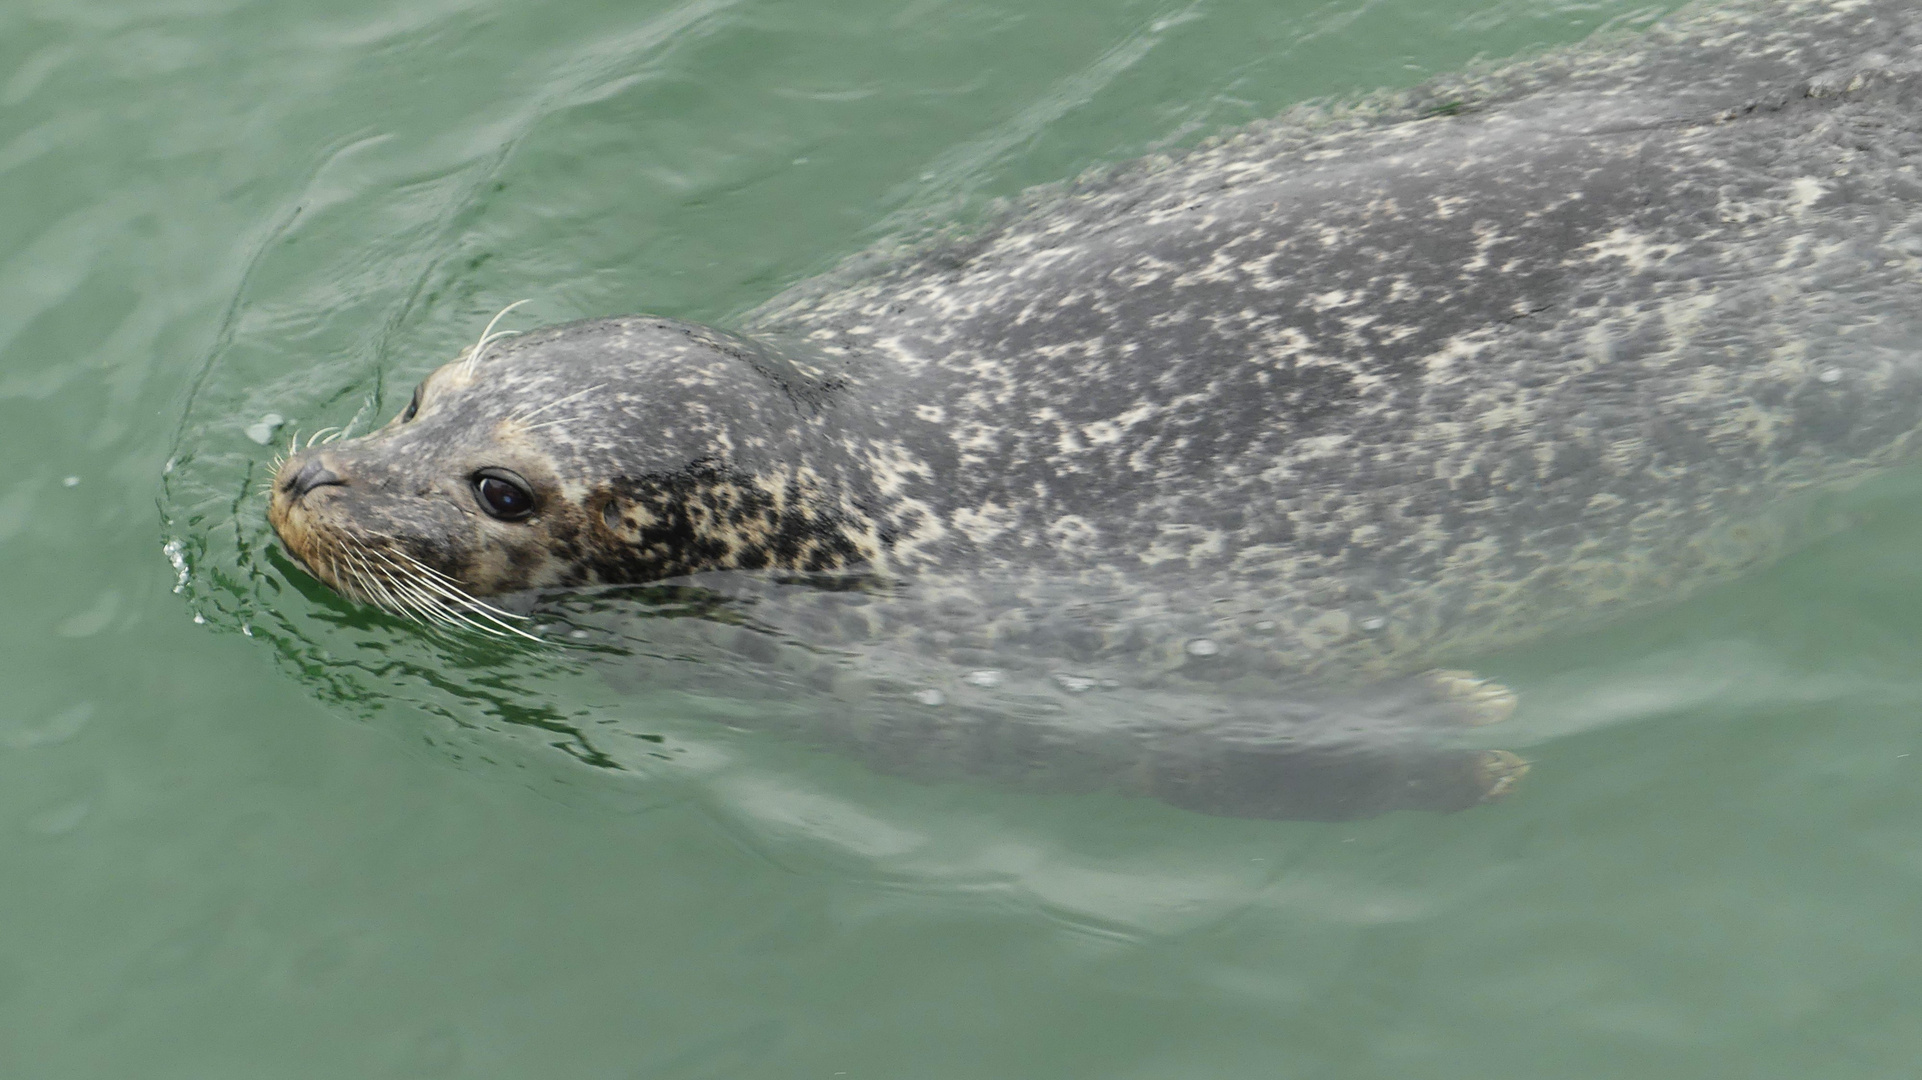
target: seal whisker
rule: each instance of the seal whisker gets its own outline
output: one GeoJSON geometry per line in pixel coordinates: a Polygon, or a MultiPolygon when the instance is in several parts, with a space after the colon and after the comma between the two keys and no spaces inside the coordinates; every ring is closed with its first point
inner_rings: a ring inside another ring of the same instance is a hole
{"type": "Polygon", "coordinates": [[[471,599],[464,596],[448,596],[443,593],[443,597],[433,597],[434,604],[445,614],[449,621],[457,621],[474,629],[499,637],[516,636],[535,641],[542,640],[536,636],[499,621],[480,609],[478,605],[470,605],[470,611],[464,611],[452,605],[449,601],[466,604],[471,599]],[[494,624],[490,627],[477,619],[494,624]]]}
{"type": "Polygon", "coordinates": [[[354,554],[362,566],[368,583],[384,601],[382,606],[393,612],[419,624],[424,621],[395,593],[392,581],[378,573],[377,568],[368,562],[366,556],[370,553],[364,548],[354,554]]]}
{"type": "MultiPolygon", "coordinates": [[[[422,617],[416,621],[424,623],[428,621],[445,622],[444,605],[425,593],[403,576],[385,572],[382,567],[376,566],[376,571],[383,571],[382,580],[391,593],[412,612],[422,617]]],[[[369,554],[380,560],[380,553],[370,549],[369,554]]],[[[387,567],[392,567],[391,562],[381,559],[387,567]]]]}
{"type": "Polygon", "coordinates": [[[462,627],[502,639],[508,638],[508,634],[501,630],[482,624],[464,613],[447,605],[443,602],[436,600],[434,604],[435,617],[445,625],[462,627]]]}
{"type": "Polygon", "coordinates": [[[423,607],[438,621],[450,625],[457,625],[499,638],[509,637],[508,631],[477,621],[466,613],[452,606],[441,598],[419,590],[415,587],[423,607]]]}
{"type": "Polygon", "coordinates": [[[474,626],[471,621],[450,610],[444,602],[423,590],[413,581],[404,578],[390,583],[418,611],[434,622],[445,623],[459,622],[489,633],[499,633],[486,627],[474,626]]]}
{"type": "Polygon", "coordinates": [[[443,586],[462,602],[488,614],[508,619],[527,621],[527,616],[507,611],[486,603],[471,595],[462,584],[440,571],[421,562],[403,550],[396,548],[390,550],[409,564],[425,578],[443,586]]]}
{"type": "Polygon", "coordinates": [[[343,559],[329,562],[337,578],[346,583],[359,601],[386,610],[383,602],[362,570],[357,567],[353,559],[343,552],[343,559]]]}
{"type": "Polygon", "coordinates": [[[532,417],[557,406],[578,399],[603,388],[606,383],[599,383],[583,390],[573,393],[527,412],[510,418],[514,422],[524,422],[532,417]]]}
{"type": "Polygon", "coordinates": [[[403,549],[396,547],[389,547],[384,553],[390,558],[399,558],[407,564],[404,569],[426,581],[444,586],[457,592],[462,591],[462,585],[456,580],[442,572],[421,562],[403,549]]]}
{"type": "MultiPolygon", "coordinates": [[[[474,597],[445,575],[421,563],[403,550],[390,549],[392,555],[399,556],[414,568],[409,580],[437,595],[436,603],[453,616],[479,629],[502,636],[510,634],[537,641],[542,639],[504,621],[509,619],[525,621],[528,617],[500,609],[474,597]],[[497,630],[473,622],[465,613],[447,605],[448,601],[460,605],[479,618],[497,626],[497,630]]],[[[405,574],[409,571],[387,558],[388,564],[405,574]]]]}
{"type": "Polygon", "coordinates": [[[379,599],[379,605],[392,613],[397,614],[417,623],[423,622],[419,616],[397,598],[386,581],[376,574],[364,557],[364,549],[348,551],[350,558],[360,564],[363,574],[362,579],[379,599]]]}
{"type": "MultiPolygon", "coordinates": [[[[464,371],[469,375],[476,369],[486,346],[496,339],[494,332],[495,325],[510,312],[524,304],[530,302],[531,298],[517,301],[500,310],[487,324],[475,346],[470,351],[464,371]]],[[[503,332],[500,336],[507,336],[516,332],[503,332]]]]}
{"type": "Polygon", "coordinates": [[[437,621],[462,623],[491,634],[499,635],[500,631],[476,624],[462,613],[450,607],[442,597],[431,591],[432,583],[418,575],[412,574],[404,567],[397,563],[385,552],[369,548],[370,553],[399,577],[391,582],[395,588],[413,600],[417,607],[437,621]]]}
{"type": "MultiPolygon", "coordinates": [[[[416,579],[422,586],[431,590],[437,595],[477,609],[483,609],[487,606],[471,596],[456,584],[424,575],[416,575],[416,579]]],[[[503,615],[509,615],[503,611],[503,615]]]]}
{"type": "Polygon", "coordinates": [[[318,429],[316,432],[309,436],[305,444],[305,448],[311,449],[314,445],[316,440],[329,433],[339,431],[338,427],[331,426],[318,429]]]}
{"type": "Polygon", "coordinates": [[[359,573],[353,567],[351,563],[347,563],[344,568],[341,560],[330,557],[328,561],[328,570],[343,591],[358,602],[372,604],[376,603],[370,592],[361,582],[359,573]]]}
{"type": "Polygon", "coordinates": [[[525,425],[523,430],[536,430],[547,427],[570,422],[574,418],[568,417],[563,417],[546,421],[539,424],[525,425]]]}

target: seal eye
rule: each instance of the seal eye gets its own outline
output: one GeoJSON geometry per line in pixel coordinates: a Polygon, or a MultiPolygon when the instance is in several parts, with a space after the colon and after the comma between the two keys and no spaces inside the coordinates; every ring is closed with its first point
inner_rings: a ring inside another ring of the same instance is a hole
{"type": "Polygon", "coordinates": [[[424,383],[416,387],[409,405],[400,417],[400,423],[404,424],[412,421],[418,415],[424,389],[424,383]]]}
{"type": "Polygon", "coordinates": [[[525,480],[509,470],[494,468],[479,470],[473,477],[474,490],[483,509],[497,519],[510,521],[523,519],[532,514],[535,508],[535,498],[525,480]]]}

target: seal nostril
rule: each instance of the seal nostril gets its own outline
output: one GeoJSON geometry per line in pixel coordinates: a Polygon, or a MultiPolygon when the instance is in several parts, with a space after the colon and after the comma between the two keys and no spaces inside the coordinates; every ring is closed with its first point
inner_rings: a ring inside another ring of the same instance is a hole
{"type": "Polygon", "coordinates": [[[307,462],[287,483],[286,487],[297,500],[315,488],[330,485],[339,485],[345,483],[338,475],[327,468],[317,459],[307,462]]]}

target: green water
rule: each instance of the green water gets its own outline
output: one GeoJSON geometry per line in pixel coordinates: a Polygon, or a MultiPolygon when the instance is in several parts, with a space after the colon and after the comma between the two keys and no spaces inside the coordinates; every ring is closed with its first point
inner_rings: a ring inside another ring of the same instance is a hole
{"type": "Polygon", "coordinates": [[[1659,13],[1617,0],[1452,0],[974,3],[933,0],[507,5],[453,2],[244,5],[213,0],[13,0],[0,15],[0,591],[0,1078],[1456,1077],[1911,1076],[1922,1053],[1922,975],[1912,958],[1921,911],[1922,473],[1889,477],[1837,501],[1843,532],[1757,577],[1622,624],[1477,661],[1521,690],[1525,707],[1500,738],[1538,762],[1523,791],[1504,804],[1450,816],[1401,814],[1340,826],[1213,820],[1149,802],[910,783],[719,722],[726,705],[613,689],[580,664],[437,646],[308,590],[261,546],[259,507],[244,495],[272,454],[245,435],[269,411],[306,430],[382,414],[504,304],[529,296],[525,324],[638,310],[719,322],[890,233],[977,212],[986,200],[1330,94],[1359,92],[1659,13]]]}

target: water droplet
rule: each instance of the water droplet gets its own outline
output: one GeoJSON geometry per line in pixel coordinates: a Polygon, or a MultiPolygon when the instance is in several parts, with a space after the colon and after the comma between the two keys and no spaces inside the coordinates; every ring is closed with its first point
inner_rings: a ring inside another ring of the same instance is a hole
{"type": "Polygon", "coordinates": [[[1055,673],[1052,677],[1057,684],[1064,690],[1070,693],[1083,693],[1095,687],[1096,681],[1090,678],[1060,673],[1055,673]]]}
{"type": "Polygon", "coordinates": [[[1220,646],[1211,639],[1202,638],[1189,641],[1186,646],[1186,651],[1191,655],[1198,657],[1214,656],[1220,652],[1220,646]]]}
{"type": "Polygon", "coordinates": [[[179,593],[183,592],[190,579],[190,570],[184,554],[182,542],[175,538],[163,545],[163,552],[176,572],[176,582],[173,591],[179,593]]]}
{"type": "Polygon", "coordinates": [[[260,445],[266,445],[272,440],[275,433],[286,421],[280,414],[271,412],[264,415],[260,421],[245,428],[245,434],[249,439],[260,445]]]}
{"type": "Polygon", "coordinates": [[[970,672],[962,677],[962,681],[970,685],[983,688],[994,688],[1000,686],[1004,680],[1001,672],[993,669],[983,669],[970,672]]]}
{"type": "Polygon", "coordinates": [[[944,693],[936,689],[927,689],[916,692],[913,696],[916,701],[926,706],[939,706],[945,704],[947,699],[944,693]]]}

